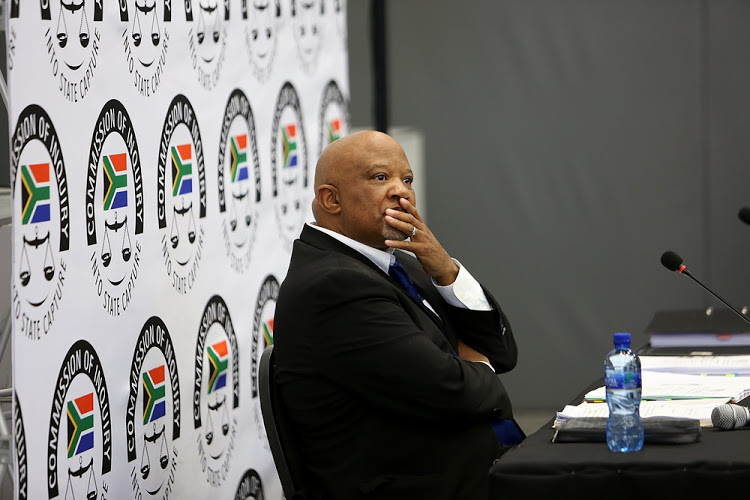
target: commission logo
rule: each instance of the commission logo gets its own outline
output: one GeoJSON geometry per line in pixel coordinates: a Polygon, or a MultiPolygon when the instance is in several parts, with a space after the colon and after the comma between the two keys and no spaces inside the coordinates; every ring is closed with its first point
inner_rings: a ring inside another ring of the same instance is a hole
{"type": "Polygon", "coordinates": [[[86,185],[86,213],[87,245],[92,249],[89,259],[93,285],[100,299],[101,307],[112,316],[119,316],[129,307],[138,277],[142,249],[141,242],[143,230],[143,193],[139,150],[131,120],[126,110],[119,101],[113,99],[106,103],[100,113],[95,125],[89,152],[86,185]]]}
{"type": "Polygon", "coordinates": [[[167,499],[173,490],[178,459],[178,452],[175,442],[180,437],[180,389],[174,347],[168,330],[160,318],[153,316],[144,325],[137,340],[129,374],[129,391],[126,416],[126,438],[130,480],[134,499],[152,498],[167,499]]]}
{"type": "Polygon", "coordinates": [[[16,490],[18,494],[18,499],[27,499],[28,495],[27,460],[25,434],[24,425],[20,401],[16,392],[14,390],[13,409],[14,444],[16,456],[16,490]]]}
{"type": "Polygon", "coordinates": [[[215,295],[208,302],[202,315],[196,346],[195,358],[196,362],[193,401],[194,429],[199,430],[197,438],[198,452],[201,469],[205,475],[206,482],[213,486],[221,486],[227,479],[237,434],[239,397],[239,370],[237,342],[230,315],[222,298],[215,295]]]}
{"type": "Polygon", "coordinates": [[[318,154],[322,153],[323,149],[332,142],[348,134],[349,130],[348,119],[348,106],[338,86],[335,81],[331,80],[326,86],[324,90],[320,108],[319,121],[319,130],[320,130],[318,154]]]}
{"type": "Polygon", "coordinates": [[[272,191],[275,201],[275,212],[278,228],[284,242],[288,247],[299,234],[304,221],[306,210],[305,198],[307,185],[307,143],[305,137],[299,100],[296,90],[288,81],[283,86],[278,96],[273,120],[271,141],[272,191]]]}
{"type": "Polygon", "coordinates": [[[218,169],[219,210],[223,214],[222,227],[225,249],[231,268],[238,273],[244,273],[250,266],[257,230],[259,213],[258,206],[261,198],[260,177],[260,169],[253,116],[248,99],[241,90],[235,89],[229,97],[223,117],[219,148],[218,169]]]}
{"type": "Polygon", "coordinates": [[[121,45],[126,64],[132,79],[133,86],[142,96],[149,97],[155,94],[158,89],[165,70],[169,39],[167,25],[171,20],[171,0],[119,0],[120,19],[124,26],[121,36],[121,45]]]}
{"type": "Polygon", "coordinates": [[[92,346],[84,340],[79,340],[70,349],[65,356],[56,381],[49,426],[47,461],[47,483],[49,499],[54,498],[63,493],[66,500],[85,498],[91,500],[107,498],[108,487],[103,477],[110,472],[112,455],[111,438],[110,407],[106,383],[99,358],[92,346]]]}
{"type": "Polygon", "coordinates": [[[241,478],[234,497],[235,500],[263,500],[264,496],[262,484],[259,474],[253,469],[248,469],[241,478]]]}
{"type": "MultiPolygon", "coordinates": [[[[245,41],[252,72],[259,82],[265,82],[271,73],[277,49],[279,32],[281,26],[280,17],[280,0],[250,0],[249,21],[245,27],[245,41]]],[[[248,19],[248,13],[246,8],[243,12],[243,19],[248,19]]]]}
{"type": "Polygon", "coordinates": [[[304,71],[309,74],[313,72],[317,69],[318,59],[321,47],[322,39],[322,21],[321,17],[324,12],[324,0],[292,0],[291,5],[292,23],[292,27],[297,49],[297,54],[304,71]]]}
{"type": "Polygon", "coordinates": [[[212,90],[218,82],[226,58],[227,38],[227,31],[226,26],[230,18],[229,0],[185,0],[185,8],[186,20],[189,24],[189,48],[193,68],[197,73],[197,77],[200,84],[205,90],[212,90]]]}
{"type": "MultiPolygon", "coordinates": [[[[40,3],[42,23],[47,53],[45,58],[52,76],[58,83],[58,89],[67,101],[76,102],[83,100],[91,89],[97,66],[97,60],[101,46],[101,34],[96,24],[102,22],[103,12],[103,2],[99,0],[42,0],[40,3]]],[[[18,5],[11,5],[11,18],[18,17],[19,9],[18,5]]]]}
{"type": "Polygon", "coordinates": [[[182,294],[188,293],[194,286],[201,260],[205,234],[202,222],[206,215],[206,190],[203,145],[195,111],[185,96],[177,95],[170,104],[164,121],[159,148],[157,198],[158,225],[162,233],[162,254],[164,267],[174,289],[182,294]]]}
{"type": "Polygon", "coordinates": [[[12,277],[12,307],[16,330],[29,339],[39,339],[50,332],[62,299],[65,282],[66,264],[62,255],[69,249],[70,232],[68,189],[64,160],[54,125],[45,111],[37,105],[30,105],[21,112],[11,139],[11,158],[12,202],[14,231],[12,277]]]}
{"type": "MultiPolygon", "coordinates": [[[[252,399],[258,398],[258,368],[261,356],[266,347],[273,344],[273,333],[275,309],[279,291],[279,283],[273,275],[269,275],[265,279],[259,291],[254,314],[252,338],[251,376],[252,386],[252,399]]],[[[253,408],[255,426],[259,437],[264,441],[266,436],[261,413],[260,407],[257,403],[253,408]]]]}

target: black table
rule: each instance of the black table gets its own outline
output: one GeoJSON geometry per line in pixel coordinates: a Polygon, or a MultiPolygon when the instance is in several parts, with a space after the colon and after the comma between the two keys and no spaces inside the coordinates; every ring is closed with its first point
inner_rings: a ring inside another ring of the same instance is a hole
{"type": "MultiPolygon", "coordinates": [[[[637,452],[625,453],[611,452],[605,443],[552,443],[554,432],[552,419],[518,446],[510,450],[494,463],[490,470],[491,499],[560,499],[643,500],[653,498],[664,500],[675,500],[683,498],[723,498],[743,497],[750,486],[750,427],[728,431],[703,427],[700,442],[675,445],[645,443],[643,449],[637,452]]],[[[602,385],[600,380],[583,392],[572,404],[579,404],[588,390],[602,385]]],[[[750,397],[740,403],[750,407],[750,397]]]]}

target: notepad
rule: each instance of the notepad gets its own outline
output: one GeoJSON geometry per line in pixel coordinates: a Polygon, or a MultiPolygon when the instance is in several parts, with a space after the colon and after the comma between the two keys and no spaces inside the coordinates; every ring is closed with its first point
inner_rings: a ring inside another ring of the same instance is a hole
{"type": "MultiPolygon", "coordinates": [[[[727,377],[723,376],[710,376],[642,370],[642,400],[670,400],[679,399],[726,398],[733,402],[739,401],[750,395],[750,377],[746,376],[727,377]]],[[[587,393],[583,400],[589,402],[606,401],[606,388],[602,386],[587,393]]]]}

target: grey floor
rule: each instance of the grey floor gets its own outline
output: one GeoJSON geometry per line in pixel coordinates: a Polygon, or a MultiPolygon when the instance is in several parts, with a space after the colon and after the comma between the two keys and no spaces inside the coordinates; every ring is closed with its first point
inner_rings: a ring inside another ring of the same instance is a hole
{"type": "Polygon", "coordinates": [[[527,436],[532,434],[548,423],[551,419],[555,417],[557,409],[522,408],[514,408],[513,410],[514,418],[527,436]]]}

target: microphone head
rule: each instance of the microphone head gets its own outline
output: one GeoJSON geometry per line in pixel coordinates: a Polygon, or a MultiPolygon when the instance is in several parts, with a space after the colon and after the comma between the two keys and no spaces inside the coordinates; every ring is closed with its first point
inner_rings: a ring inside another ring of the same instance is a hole
{"type": "Polygon", "coordinates": [[[661,259],[662,265],[671,271],[678,271],[682,265],[683,261],[679,255],[672,251],[667,251],[662,254],[661,259]]]}
{"type": "Polygon", "coordinates": [[[750,225],[750,207],[746,206],[740,209],[738,215],[739,219],[746,224],[750,225]]]}
{"type": "Polygon", "coordinates": [[[714,427],[723,430],[731,430],[736,428],[745,426],[750,419],[750,412],[744,407],[734,404],[722,404],[713,408],[711,415],[711,420],[714,427]]]}

